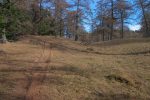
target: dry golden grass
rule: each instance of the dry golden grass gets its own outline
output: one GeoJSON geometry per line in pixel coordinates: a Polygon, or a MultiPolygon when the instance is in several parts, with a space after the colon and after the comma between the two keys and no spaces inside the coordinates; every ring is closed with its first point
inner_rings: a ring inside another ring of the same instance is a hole
{"type": "Polygon", "coordinates": [[[103,44],[103,43],[92,44],[87,46],[80,43],[60,38],[48,37],[39,37],[29,36],[16,43],[0,44],[0,100],[150,100],[150,53],[149,55],[150,48],[150,43],[149,39],[142,39],[134,41],[128,40],[118,44],[108,42],[103,44]]]}

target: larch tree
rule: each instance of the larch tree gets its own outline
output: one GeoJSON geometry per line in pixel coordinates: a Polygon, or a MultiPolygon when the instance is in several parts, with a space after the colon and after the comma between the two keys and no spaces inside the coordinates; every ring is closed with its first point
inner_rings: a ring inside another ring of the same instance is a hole
{"type": "Polygon", "coordinates": [[[75,35],[75,41],[78,41],[79,37],[79,31],[83,29],[80,29],[84,27],[82,27],[85,19],[87,18],[88,14],[87,13],[89,9],[90,11],[90,5],[89,5],[91,1],[92,3],[92,0],[73,0],[72,2],[74,3],[71,5],[71,9],[74,9],[75,13],[76,11],[75,22],[76,22],[75,25],[75,29],[76,31],[74,35],[75,35]]]}
{"type": "Polygon", "coordinates": [[[150,12],[149,13],[150,9],[150,4],[149,0],[135,0],[135,2],[139,10],[140,8],[141,12],[141,16],[143,17],[143,21],[142,19],[144,25],[143,30],[144,28],[144,36],[146,37],[150,37],[149,27],[149,23],[148,25],[149,22],[148,23],[149,18],[146,14],[147,14],[147,10],[149,14],[150,12]]]}
{"type": "Polygon", "coordinates": [[[128,1],[124,0],[117,0],[116,6],[117,10],[117,17],[120,17],[116,19],[119,19],[119,22],[121,27],[120,36],[122,40],[124,37],[124,27],[126,23],[125,20],[129,18],[132,12],[131,13],[132,8],[128,1]]]}
{"type": "Polygon", "coordinates": [[[42,19],[41,13],[42,7],[42,0],[34,0],[31,2],[31,6],[32,20],[33,28],[32,33],[36,35],[38,34],[37,29],[37,25],[42,19]]]}
{"type": "Polygon", "coordinates": [[[98,12],[99,12],[98,15],[101,21],[101,25],[106,26],[104,27],[108,29],[106,30],[110,30],[106,33],[108,33],[108,37],[107,35],[108,40],[112,40],[113,38],[114,29],[114,25],[116,20],[115,16],[116,8],[116,0],[100,0],[97,2],[98,12]]]}
{"type": "Polygon", "coordinates": [[[55,9],[55,13],[54,11],[55,15],[56,29],[57,30],[59,31],[56,31],[57,34],[58,32],[60,37],[63,36],[64,32],[64,26],[65,28],[64,24],[67,12],[67,7],[70,5],[64,0],[56,0],[54,1],[55,9]]]}
{"type": "Polygon", "coordinates": [[[66,33],[69,38],[71,38],[74,34],[76,31],[75,27],[76,25],[76,19],[75,21],[76,17],[76,11],[68,11],[67,14],[67,18],[66,29],[66,33]]]}
{"type": "Polygon", "coordinates": [[[111,21],[112,19],[111,24],[111,30],[109,39],[112,40],[112,38],[114,31],[114,20],[113,22],[114,18],[114,0],[110,0],[111,4],[111,21]]]}

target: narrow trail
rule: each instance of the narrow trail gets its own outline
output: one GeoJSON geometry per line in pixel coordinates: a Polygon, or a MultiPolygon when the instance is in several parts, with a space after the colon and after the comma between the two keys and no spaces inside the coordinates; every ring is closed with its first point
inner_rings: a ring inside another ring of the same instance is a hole
{"type": "MultiPolygon", "coordinates": [[[[24,100],[40,100],[41,93],[41,89],[39,87],[43,85],[44,81],[45,80],[47,76],[47,72],[49,67],[51,63],[52,49],[52,47],[50,47],[49,52],[48,58],[47,60],[49,61],[45,61],[46,63],[46,65],[44,66],[39,67],[35,67],[28,72],[29,73],[23,73],[26,75],[27,79],[26,93],[24,97],[24,100]],[[43,73],[40,73],[40,69],[42,72],[43,73]],[[39,71],[34,71],[37,70],[39,71]]],[[[40,61],[42,59],[46,58],[46,55],[45,57],[44,53],[46,49],[46,46],[44,41],[43,45],[44,44],[42,48],[42,51],[38,61],[40,61]]],[[[37,64],[36,66],[38,66],[37,64]]]]}
{"type": "Polygon", "coordinates": [[[26,94],[24,100],[37,100],[37,99],[40,95],[40,89],[38,92],[37,89],[38,91],[37,87],[42,85],[44,81],[45,80],[47,75],[46,70],[48,67],[45,67],[45,73],[34,73],[32,72],[28,75],[27,76],[28,81],[27,79],[28,83],[26,89],[26,94]]]}

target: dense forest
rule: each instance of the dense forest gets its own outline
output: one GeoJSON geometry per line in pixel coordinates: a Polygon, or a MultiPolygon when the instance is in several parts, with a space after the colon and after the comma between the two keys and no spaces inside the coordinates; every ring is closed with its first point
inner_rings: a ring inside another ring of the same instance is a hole
{"type": "Polygon", "coordinates": [[[84,41],[88,35],[88,40],[100,41],[109,40],[120,38],[121,39],[127,37],[133,37],[137,36],[148,37],[150,36],[150,1],[148,0],[91,0],[0,0],[0,32],[3,42],[6,41],[6,37],[11,40],[16,40],[18,36],[27,35],[50,35],[63,37],[70,38],[74,39],[76,41],[80,40],[84,41]],[[135,32],[133,32],[129,29],[128,25],[134,22],[141,26],[141,29],[135,32]],[[136,18],[133,18],[133,15],[137,15],[136,18]],[[95,4],[94,7],[89,4],[95,4]],[[89,29],[85,28],[88,27],[89,29]]]}

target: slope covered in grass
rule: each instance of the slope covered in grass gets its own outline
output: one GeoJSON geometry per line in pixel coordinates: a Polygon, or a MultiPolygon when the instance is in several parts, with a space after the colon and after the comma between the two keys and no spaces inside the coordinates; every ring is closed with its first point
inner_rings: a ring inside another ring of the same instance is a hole
{"type": "Polygon", "coordinates": [[[82,43],[69,40],[65,39],[52,37],[28,36],[15,43],[0,44],[0,100],[134,100],[150,100],[150,56],[149,52],[150,48],[150,43],[149,39],[138,39],[135,41],[129,40],[125,40],[122,42],[117,44],[110,41],[106,43],[100,43],[88,45],[83,45],[82,43]]]}

